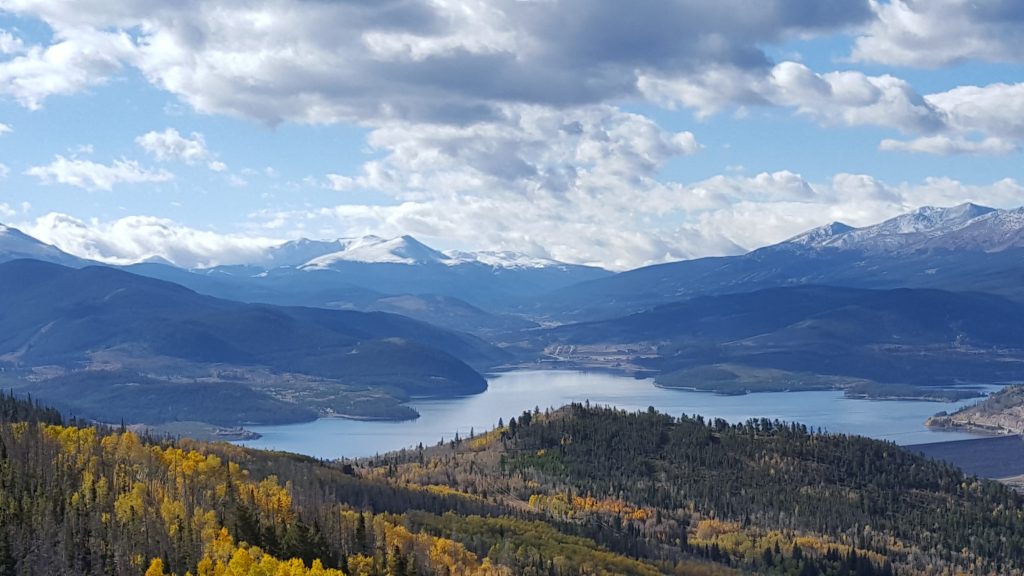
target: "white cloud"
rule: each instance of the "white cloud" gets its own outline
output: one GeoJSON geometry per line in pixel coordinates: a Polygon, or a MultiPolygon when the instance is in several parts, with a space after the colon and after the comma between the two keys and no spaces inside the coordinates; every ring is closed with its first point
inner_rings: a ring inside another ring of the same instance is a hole
{"type": "Polygon", "coordinates": [[[18,205],[13,205],[6,203],[0,203],[0,218],[10,218],[27,213],[31,208],[31,204],[27,202],[23,202],[18,205]]]}
{"type": "Polygon", "coordinates": [[[202,134],[195,132],[191,133],[191,138],[184,137],[175,128],[167,128],[163,132],[151,131],[136,138],[136,143],[159,161],[163,162],[172,161],[180,161],[190,165],[207,159],[210,154],[206,147],[204,138],[202,134]]]}
{"type": "Polygon", "coordinates": [[[25,173],[38,178],[45,184],[59,183],[91,190],[112,190],[115,185],[123,183],[135,184],[140,183],[165,182],[173,179],[173,174],[164,170],[152,170],[141,167],[136,161],[121,159],[107,165],[74,158],[69,159],[58,154],[50,165],[30,167],[25,173]]]}
{"type": "Polygon", "coordinates": [[[22,40],[12,34],[8,31],[0,29],[0,54],[10,55],[22,53],[24,49],[24,44],[22,40]]]}
{"type": "MultiPolygon", "coordinates": [[[[377,156],[353,176],[328,175],[327,184],[339,190],[358,188],[390,194],[399,204],[395,206],[343,206],[310,211],[280,212],[270,211],[256,215],[255,220],[269,230],[288,230],[294,235],[352,235],[371,231],[387,235],[408,233],[476,249],[509,246],[531,253],[579,262],[599,262],[618,267],[691,256],[676,239],[663,237],[660,231],[644,232],[648,218],[673,218],[704,201],[677,187],[660,183],[656,176],[670,158],[696,153],[701,147],[691,132],[667,133],[646,117],[601,105],[559,112],[543,106],[508,105],[497,120],[461,126],[393,122],[372,131],[367,141],[377,156]]],[[[734,251],[738,248],[717,234],[703,234],[703,245],[717,251],[734,251]]],[[[700,236],[693,230],[679,230],[680,235],[700,236]]]]}
{"type": "Polygon", "coordinates": [[[324,238],[371,233],[386,236],[410,233],[429,242],[449,242],[468,249],[509,249],[571,262],[596,264],[615,269],[628,269],[647,264],[702,256],[732,254],[785,240],[811,228],[837,220],[856,226],[867,226],[925,205],[949,206],[969,201],[1003,208],[1016,207],[1024,195],[1024,186],[1009,178],[986,185],[967,185],[952,179],[927,179],[919,183],[887,183],[863,174],[838,174],[828,181],[812,184],[796,173],[783,171],[749,176],[722,175],[688,185],[653,187],[634,193],[622,191],[588,199],[584,194],[560,198],[542,195],[528,197],[452,195],[405,201],[395,206],[346,205],[310,210],[260,212],[251,216],[255,230],[273,231],[277,235],[324,238]]]}
{"type": "Polygon", "coordinates": [[[908,82],[892,76],[869,76],[857,71],[841,71],[822,74],[813,71],[802,63],[786,61],[766,70],[731,67],[710,68],[697,75],[674,77],[642,76],[638,85],[647,98],[670,107],[678,104],[695,109],[699,116],[706,117],[731,107],[755,105],[786,107],[823,124],[852,126],[871,125],[897,128],[905,132],[928,132],[943,129],[944,116],[932,103],[917,93],[908,82]]]}
{"type": "Polygon", "coordinates": [[[0,179],[5,178],[9,175],[10,171],[10,168],[6,165],[2,163],[0,163],[0,179]]]}
{"type": "Polygon", "coordinates": [[[46,70],[88,71],[88,80],[59,87],[40,85],[17,95],[24,104],[36,106],[48,95],[79,90],[112,74],[112,66],[130,65],[139,68],[151,82],[175,94],[200,112],[247,116],[275,124],[284,120],[315,123],[403,118],[419,121],[463,122],[492,116],[498,104],[513,103],[558,106],[595,104],[636,94],[636,80],[640,70],[692,71],[713,63],[758,68],[769,60],[759,47],[799,35],[819,34],[863,23],[871,16],[868,0],[820,0],[810,7],[805,0],[768,0],[752,5],[746,0],[639,5],[610,1],[523,2],[516,0],[325,2],[304,4],[302,9],[274,0],[170,3],[147,0],[117,3],[95,0],[5,0],[4,9],[21,17],[42,19],[56,32],[53,45],[28,47],[32,62],[51,61],[46,70]],[[44,56],[59,46],[60,58],[44,56]]]}
{"type": "Polygon", "coordinates": [[[27,233],[45,242],[55,245],[65,251],[82,257],[113,264],[128,264],[155,258],[162,258],[181,266],[199,267],[257,261],[265,249],[280,242],[274,239],[217,233],[186,227],[171,220],[148,216],[130,216],[111,221],[90,220],[86,222],[62,213],[49,213],[19,227],[27,233]]]}
{"type": "MultiPolygon", "coordinates": [[[[0,63],[0,93],[35,109],[49,96],[84,91],[131,68],[196,111],[281,123],[355,123],[366,130],[373,159],[351,175],[328,174],[319,182],[336,190],[362,189],[391,195],[396,205],[266,211],[255,216],[254,224],[269,230],[326,235],[411,233],[463,243],[472,248],[511,248],[577,262],[599,262],[618,268],[697,255],[727,253],[777,240],[833,218],[867,223],[931,200],[998,200],[1020,188],[1012,181],[973,190],[954,181],[930,181],[914,186],[882,183],[863,175],[839,175],[825,183],[810,183],[794,172],[721,176],[688,185],[663,182],[661,174],[669,161],[701,149],[693,133],[664,131],[651,118],[625,112],[614,104],[643,100],[692,109],[700,117],[735,108],[740,118],[757,106],[780,107],[825,126],[876,126],[900,130],[907,139],[882,141],[880,148],[938,154],[1007,152],[1024,142],[1024,84],[961,88],[922,96],[903,78],[846,70],[820,73],[797,61],[773,63],[761,47],[839,30],[858,34],[856,59],[938,66],[964,58],[1019,60],[1021,33],[1007,34],[1021,19],[990,17],[1020,12],[1011,1],[799,0],[640,3],[588,0],[529,2],[514,0],[381,0],[377,2],[311,2],[299,9],[278,0],[167,3],[154,0],[0,0],[5,11],[46,22],[54,39],[39,45],[8,43],[16,53],[0,63]]],[[[28,170],[40,180],[108,190],[119,182],[162,182],[174,176],[124,159],[107,165],[58,156],[53,164],[28,170]]],[[[141,136],[138,142],[158,160],[204,164],[234,187],[274,177],[273,171],[230,171],[208,151],[201,134],[183,135],[171,128],[141,136]]],[[[124,241],[110,247],[92,236],[84,248],[128,259],[147,251],[124,241]]],[[[114,223],[96,224],[109,233],[114,223]]]]}
{"type": "Polygon", "coordinates": [[[926,100],[933,106],[943,111],[947,118],[947,123],[950,129],[963,133],[977,132],[1024,141],[1024,83],[1011,84],[997,83],[986,86],[963,86],[944,92],[926,96],[926,100]]]}
{"type": "Polygon", "coordinates": [[[327,187],[335,191],[346,191],[352,189],[355,185],[355,181],[353,178],[338,174],[330,173],[326,175],[327,183],[327,187]]]}
{"type": "MultiPolygon", "coordinates": [[[[858,30],[857,58],[894,50],[895,61],[917,62],[933,53],[941,64],[962,56],[942,55],[944,50],[995,60],[1020,56],[1022,9],[1010,0],[979,3],[962,0],[909,1],[825,0],[810,4],[804,0],[685,2],[641,6],[610,1],[523,2],[515,0],[458,0],[450,2],[388,0],[372,3],[311,3],[298,10],[273,0],[165,4],[146,0],[126,3],[62,0],[6,0],[5,9],[20,16],[40,18],[55,31],[52,45],[26,47],[23,54],[0,64],[0,90],[35,108],[49,95],[77,92],[104,81],[126,65],[140,69],[150,82],[174,94],[200,112],[250,117],[272,124],[287,121],[310,123],[356,122],[374,128],[385,128],[397,121],[458,126],[507,119],[508,106],[537,106],[563,110],[644,97],[663,104],[687,106],[703,117],[726,108],[763,105],[787,107],[824,125],[895,127],[910,135],[964,137],[966,133],[938,100],[920,95],[906,81],[889,75],[872,76],[851,70],[819,73],[796,61],[773,64],[760,47],[795,37],[858,30]]],[[[192,163],[206,149],[201,139],[164,131],[160,145],[192,146],[173,154],[193,154],[192,163]]],[[[1007,137],[994,122],[980,136],[1007,137]]],[[[979,114],[1001,115],[993,98],[979,114]]]]}
{"type": "Polygon", "coordinates": [[[877,17],[856,41],[852,56],[856,60],[903,66],[932,67],[946,66],[968,60],[977,60],[1003,62],[1024,62],[1024,5],[1016,0],[892,0],[886,2],[874,0],[871,6],[877,17]]]}
{"type": "Polygon", "coordinates": [[[9,133],[13,132],[13,130],[10,125],[4,123],[0,123],[0,135],[8,134],[9,133]]]}
{"type": "Polygon", "coordinates": [[[908,141],[888,139],[879,146],[884,150],[902,150],[936,154],[1006,154],[1019,148],[1024,139],[1024,83],[1012,84],[997,83],[986,86],[961,86],[945,92],[921,95],[907,81],[888,75],[870,76],[857,71],[815,72],[802,63],[781,62],[767,71],[743,69],[734,67],[708,69],[701,74],[676,78],[649,76],[641,77],[639,85],[646,97],[669,107],[680,105],[693,108],[698,116],[707,117],[729,108],[762,105],[788,108],[823,125],[872,126],[895,129],[921,137],[908,141]]]}
{"type": "Polygon", "coordinates": [[[936,155],[967,155],[1010,154],[1019,150],[1019,145],[1001,138],[991,137],[980,140],[972,140],[961,137],[952,137],[944,135],[923,137],[907,141],[888,139],[883,140],[878,147],[882,150],[890,151],[924,153],[936,155]]]}
{"type": "Polygon", "coordinates": [[[56,95],[73,94],[103,83],[122,69],[125,61],[132,57],[135,51],[132,40],[127,33],[84,28],[55,31],[56,41],[48,46],[31,45],[13,58],[0,61],[0,94],[8,95],[30,109],[39,109],[46,98],[56,95]]]}

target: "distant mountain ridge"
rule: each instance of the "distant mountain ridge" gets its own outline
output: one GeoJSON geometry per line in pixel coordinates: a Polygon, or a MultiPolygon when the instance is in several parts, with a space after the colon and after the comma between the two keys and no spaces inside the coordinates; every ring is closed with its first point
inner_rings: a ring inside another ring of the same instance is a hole
{"type": "Polygon", "coordinates": [[[1024,381],[1024,304],[987,294],[921,289],[870,290],[821,286],[794,286],[732,294],[697,297],[619,318],[559,326],[538,334],[547,345],[577,346],[577,355],[595,347],[658,350],[637,362],[666,376],[676,371],[689,378],[693,369],[733,365],[808,374],[865,379],[878,383],[932,387],[972,383],[1003,383],[1024,381]]]}
{"type": "Polygon", "coordinates": [[[248,265],[272,268],[290,267],[306,270],[324,270],[343,263],[386,264],[399,264],[413,266],[426,266],[433,265],[456,266],[480,264],[498,269],[547,268],[579,266],[541,257],[510,251],[465,251],[459,250],[441,251],[433,248],[408,235],[391,238],[368,235],[327,241],[304,239],[289,241],[269,249],[263,259],[248,265]]]}
{"type": "MultiPolygon", "coordinates": [[[[854,228],[840,222],[836,222],[808,232],[782,243],[782,245],[795,244],[811,248],[822,249],[832,248],[868,252],[912,251],[928,247],[932,240],[953,236],[966,227],[973,226],[979,231],[987,231],[976,236],[978,243],[961,243],[962,249],[982,249],[992,243],[984,242],[984,237],[996,232],[998,227],[991,225],[1015,211],[1002,211],[969,203],[948,208],[924,207],[912,212],[895,217],[878,224],[861,228],[854,228]]],[[[1024,226],[1024,221],[1018,227],[1024,226]]]]}
{"type": "Polygon", "coordinates": [[[443,252],[430,247],[409,236],[389,238],[365,236],[328,241],[298,240],[284,243],[267,251],[265,258],[256,263],[189,270],[175,267],[140,265],[129,267],[132,271],[182,284],[204,293],[243,301],[362,310],[381,310],[395,311],[457,330],[490,331],[523,325],[521,320],[487,317],[483,315],[512,311],[548,292],[584,281],[611,276],[611,272],[599,268],[569,264],[512,252],[443,252]],[[424,306],[391,309],[394,296],[413,296],[422,298],[424,306]],[[481,311],[474,317],[466,314],[467,306],[481,311]]]}
{"type": "MultiPolygon", "coordinates": [[[[610,318],[701,295],[743,292],[773,287],[811,284],[881,289],[902,287],[984,291],[1024,302],[1024,208],[1001,210],[969,203],[946,208],[924,207],[871,226],[857,228],[835,221],[779,243],[736,256],[703,258],[652,266],[619,273],[510,252],[439,251],[409,236],[386,238],[371,236],[322,241],[304,239],[283,243],[267,251],[262,259],[251,264],[186,270],[155,261],[128,267],[131,271],[185,285],[206,294],[243,301],[349,309],[394,311],[450,328],[488,335],[524,328],[524,319],[562,322],[610,318]]],[[[0,242],[0,261],[17,257],[32,257],[77,267],[87,263],[8,228],[6,242],[0,242]]]]}
{"type": "Polygon", "coordinates": [[[774,287],[809,285],[823,285],[881,289],[905,287],[988,292],[1024,302],[1024,208],[999,210],[968,203],[949,208],[925,207],[869,227],[855,228],[837,221],[778,243],[737,256],[703,258],[640,268],[558,290],[539,304],[537,312],[564,321],[610,318],[697,296],[746,292],[774,287]]]}
{"type": "Polygon", "coordinates": [[[17,229],[0,224],[0,262],[26,258],[30,258],[70,266],[80,266],[89,262],[62,251],[54,246],[42,242],[24,233],[17,229]]]}
{"type": "MultiPolygon", "coordinates": [[[[176,399],[179,415],[205,401],[194,389],[205,386],[213,396],[232,389],[235,399],[224,407],[220,423],[246,422],[243,398],[260,403],[261,414],[277,403],[285,413],[299,403],[312,419],[311,405],[351,415],[352,398],[394,404],[411,396],[447,396],[474,393],[486,389],[486,381],[477,371],[505,362],[509,355],[477,338],[440,329],[399,315],[240,303],[201,295],[179,285],[100,266],[71,268],[35,260],[17,260],[0,264],[0,363],[13,374],[33,374],[36,370],[75,377],[72,387],[58,379],[44,379],[29,389],[34,395],[61,394],[57,400],[83,410],[88,399],[125,399],[145,388],[155,397],[176,399]],[[119,394],[110,393],[110,386],[124,387],[131,384],[119,394]]],[[[124,408],[126,418],[136,414],[129,401],[124,408]]]]}
{"type": "MultiPolygon", "coordinates": [[[[250,264],[230,265],[188,270],[156,256],[135,264],[116,268],[185,286],[204,294],[237,301],[362,311],[380,311],[400,314],[453,330],[487,334],[509,332],[533,326],[529,320],[504,314],[550,291],[588,280],[612,275],[601,268],[574,265],[513,252],[443,252],[430,247],[409,236],[386,239],[374,236],[323,241],[304,239],[286,242],[267,250],[263,257],[250,264]]],[[[74,267],[102,264],[74,256],[10,227],[0,225],[0,263],[25,258],[74,267]]]]}

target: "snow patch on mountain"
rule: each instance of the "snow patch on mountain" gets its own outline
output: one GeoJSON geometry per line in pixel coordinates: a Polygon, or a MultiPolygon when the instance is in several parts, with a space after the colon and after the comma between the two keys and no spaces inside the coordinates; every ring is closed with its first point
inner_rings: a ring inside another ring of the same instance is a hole
{"type": "Polygon", "coordinates": [[[927,206],[885,221],[879,224],[862,228],[853,228],[837,222],[815,229],[784,242],[781,246],[802,246],[817,249],[855,250],[870,253],[892,253],[939,247],[970,249],[990,249],[985,246],[1007,246],[1008,231],[1021,231],[1021,225],[1008,214],[1018,211],[1002,211],[970,203],[966,203],[954,207],[940,208],[927,206]],[[997,229],[1000,225],[1006,230],[1001,235],[997,229]],[[972,230],[970,234],[959,234],[968,228],[972,230]]]}
{"type": "Polygon", "coordinates": [[[422,265],[444,263],[449,260],[448,256],[421,243],[410,236],[386,239],[375,236],[367,236],[359,238],[338,240],[341,250],[316,257],[299,267],[305,270],[329,269],[337,263],[348,262],[387,264],[422,265]]]}
{"type": "Polygon", "coordinates": [[[273,268],[278,267],[298,267],[318,257],[333,253],[345,248],[341,240],[319,241],[302,238],[281,244],[267,251],[264,259],[260,264],[273,268]]]}
{"type": "Polygon", "coordinates": [[[457,265],[471,263],[479,263],[493,268],[514,269],[534,269],[564,267],[566,264],[550,259],[531,256],[520,253],[508,251],[492,251],[466,252],[457,250],[445,252],[450,258],[446,263],[450,265],[457,265]]]}
{"type": "Polygon", "coordinates": [[[922,248],[956,250],[972,249],[990,252],[998,252],[1012,248],[1024,247],[1024,207],[1011,210],[994,211],[976,219],[952,232],[932,238],[923,244],[922,248]]]}
{"type": "Polygon", "coordinates": [[[819,247],[825,245],[836,237],[855,230],[855,228],[841,222],[832,222],[832,223],[813,229],[787,240],[783,244],[808,246],[813,247],[819,247]]]}

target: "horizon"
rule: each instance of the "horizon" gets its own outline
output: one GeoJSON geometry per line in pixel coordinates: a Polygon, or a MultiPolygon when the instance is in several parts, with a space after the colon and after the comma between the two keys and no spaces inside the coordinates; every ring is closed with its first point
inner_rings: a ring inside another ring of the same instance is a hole
{"type": "Polygon", "coordinates": [[[733,2],[710,7],[692,1],[627,7],[614,3],[471,1],[457,3],[309,4],[299,12],[280,2],[241,3],[233,0],[170,6],[92,2],[85,9],[62,0],[0,1],[0,220],[70,252],[107,260],[188,254],[196,262],[232,262],[273,242],[295,239],[411,235],[440,250],[503,250],[617,270],[705,256],[734,254],[769,245],[834,220],[862,227],[926,205],[953,205],[968,201],[1009,209],[1024,198],[1020,102],[1024,101],[1024,58],[1018,42],[1022,8],[1005,2],[981,8],[963,0],[939,3],[832,1],[808,9],[801,2],[779,1],[756,7],[733,2]]]}

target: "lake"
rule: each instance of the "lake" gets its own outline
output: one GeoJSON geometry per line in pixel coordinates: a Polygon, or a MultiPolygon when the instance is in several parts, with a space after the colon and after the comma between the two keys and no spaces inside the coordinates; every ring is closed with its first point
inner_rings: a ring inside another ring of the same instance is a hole
{"type": "MultiPolygon", "coordinates": [[[[468,397],[439,400],[422,400],[409,403],[422,415],[418,420],[403,422],[362,421],[337,418],[326,418],[307,423],[278,426],[254,426],[248,428],[263,435],[259,440],[238,442],[249,447],[289,451],[327,459],[363,457],[414,446],[421,442],[426,445],[452,439],[456,433],[464,437],[493,428],[500,417],[506,421],[536,407],[558,407],[573,402],[613,405],[628,410],[644,410],[651,406],[670,415],[695,414],[737,422],[763,417],[801,423],[833,432],[856,434],[893,441],[899,444],[916,444],[978,437],[967,433],[931,431],[922,423],[935,412],[955,410],[975,400],[950,403],[845,399],[841,391],[761,393],[738,396],[720,396],[709,393],[657,388],[651,379],[642,380],[604,373],[564,371],[518,371],[491,376],[487,392],[468,397]]],[[[999,387],[987,387],[987,392],[999,387]]]]}

